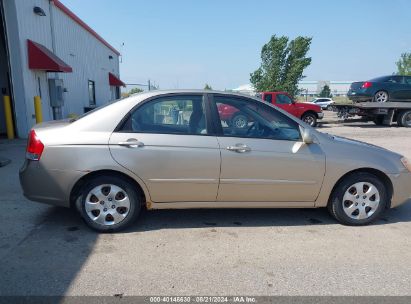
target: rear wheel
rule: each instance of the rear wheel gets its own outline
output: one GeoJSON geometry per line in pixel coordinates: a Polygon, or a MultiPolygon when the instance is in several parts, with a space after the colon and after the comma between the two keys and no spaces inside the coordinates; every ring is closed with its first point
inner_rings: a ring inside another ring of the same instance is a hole
{"type": "Polygon", "coordinates": [[[407,110],[403,112],[398,116],[398,117],[397,121],[399,125],[403,127],[407,127],[410,128],[411,126],[411,110],[407,110]]]}
{"type": "Polygon", "coordinates": [[[328,207],[330,214],[342,224],[355,226],[366,225],[376,220],[384,210],[387,204],[388,198],[386,187],[382,181],[379,178],[372,174],[364,172],[358,172],[347,176],[337,185],[331,197],[328,207]]]}
{"type": "Polygon", "coordinates": [[[374,96],[374,102],[385,103],[383,102],[388,102],[389,98],[389,96],[387,92],[385,91],[378,91],[374,96]]]}
{"type": "Polygon", "coordinates": [[[309,125],[313,127],[315,127],[317,124],[317,116],[313,113],[306,113],[302,116],[301,120],[308,124],[309,125]]]}
{"type": "Polygon", "coordinates": [[[100,176],[93,179],[82,188],[81,204],[81,215],[88,226],[95,230],[102,232],[112,232],[119,231],[127,227],[136,219],[140,212],[141,208],[141,197],[132,184],[121,178],[114,176],[100,176]]]}

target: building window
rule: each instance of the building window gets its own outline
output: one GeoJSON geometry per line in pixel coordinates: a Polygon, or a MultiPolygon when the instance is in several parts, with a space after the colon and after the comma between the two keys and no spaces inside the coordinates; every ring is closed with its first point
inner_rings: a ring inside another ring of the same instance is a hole
{"type": "Polygon", "coordinates": [[[95,88],[95,81],[90,80],[88,81],[89,99],[89,104],[90,106],[94,106],[96,105],[95,88]]]}

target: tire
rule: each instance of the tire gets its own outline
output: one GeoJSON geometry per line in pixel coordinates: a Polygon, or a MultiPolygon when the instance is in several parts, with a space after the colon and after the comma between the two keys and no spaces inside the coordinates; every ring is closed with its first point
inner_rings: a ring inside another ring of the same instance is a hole
{"type": "Polygon", "coordinates": [[[124,229],[132,223],[138,216],[141,210],[142,201],[140,193],[136,191],[135,186],[123,178],[115,176],[100,176],[92,179],[84,186],[81,192],[80,212],[83,219],[88,226],[93,229],[100,232],[117,232],[124,229]]]}
{"type": "Polygon", "coordinates": [[[374,96],[373,101],[376,102],[382,103],[390,101],[389,100],[389,96],[387,92],[382,90],[381,90],[377,92],[376,93],[374,96]]]}
{"type": "Polygon", "coordinates": [[[309,125],[313,127],[316,127],[317,125],[317,116],[313,113],[309,113],[311,112],[303,114],[303,115],[301,119],[303,121],[309,125]]]}
{"type": "Polygon", "coordinates": [[[381,126],[383,125],[384,117],[385,116],[380,116],[382,115],[375,117],[372,121],[376,124],[374,125],[381,126]]]}
{"type": "Polygon", "coordinates": [[[236,114],[231,120],[231,126],[235,128],[240,128],[238,129],[246,128],[248,125],[248,119],[245,115],[241,114],[236,114]]]}
{"type": "Polygon", "coordinates": [[[402,124],[401,119],[402,121],[402,116],[403,112],[398,112],[396,120],[397,122],[398,127],[403,127],[402,124]]]}
{"type": "Polygon", "coordinates": [[[382,213],[388,204],[388,195],[386,187],[382,181],[379,178],[372,174],[364,172],[357,172],[349,175],[342,180],[335,188],[332,194],[328,205],[328,209],[330,213],[336,220],[345,225],[356,226],[360,226],[369,224],[376,220],[382,213]],[[370,192],[375,194],[367,197],[367,192],[370,192]],[[361,183],[365,185],[361,190],[361,183]]]}
{"type": "Polygon", "coordinates": [[[411,110],[406,110],[402,112],[401,113],[397,120],[399,126],[410,128],[411,128],[411,110]]]}

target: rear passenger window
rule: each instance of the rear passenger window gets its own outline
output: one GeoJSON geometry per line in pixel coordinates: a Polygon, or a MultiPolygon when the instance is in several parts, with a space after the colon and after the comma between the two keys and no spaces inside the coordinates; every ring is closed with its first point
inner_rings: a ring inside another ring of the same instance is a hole
{"type": "Polygon", "coordinates": [[[401,76],[391,76],[388,80],[388,82],[395,83],[402,83],[403,81],[403,77],[401,76]]]}
{"type": "Polygon", "coordinates": [[[266,94],[264,97],[264,101],[266,101],[266,102],[271,104],[272,102],[272,94],[266,94]]]}
{"type": "Polygon", "coordinates": [[[207,135],[207,130],[204,103],[202,96],[174,96],[172,97],[163,97],[148,102],[137,108],[130,116],[125,123],[122,129],[123,132],[150,133],[169,134],[203,135],[207,135]]]}

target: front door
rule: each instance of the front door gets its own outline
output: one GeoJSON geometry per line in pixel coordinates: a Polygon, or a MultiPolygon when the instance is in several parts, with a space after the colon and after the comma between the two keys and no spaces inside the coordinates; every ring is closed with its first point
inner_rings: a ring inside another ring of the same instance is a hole
{"type": "Polygon", "coordinates": [[[146,102],[133,111],[125,122],[120,131],[113,133],[110,139],[110,148],[113,158],[120,164],[137,175],[144,181],[148,188],[153,202],[187,202],[216,201],[220,169],[220,153],[217,138],[209,134],[209,127],[206,122],[203,95],[171,95],[173,96],[162,97],[146,102]]]}
{"type": "Polygon", "coordinates": [[[277,94],[276,97],[276,103],[275,105],[289,113],[294,116],[300,118],[299,112],[297,108],[290,97],[288,95],[284,94],[277,94]]]}
{"type": "Polygon", "coordinates": [[[390,90],[389,96],[390,100],[395,101],[401,101],[405,99],[407,99],[407,91],[408,87],[404,80],[404,76],[393,75],[388,79],[390,90]]]}
{"type": "Polygon", "coordinates": [[[404,99],[408,101],[411,101],[411,76],[405,76],[404,78],[405,86],[404,99]]]}
{"type": "Polygon", "coordinates": [[[218,140],[220,145],[221,157],[221,164],[220,185],[217,200],[221,202],[277,202],[279,206],[283,202],[304,202],[313,205],[319,193],[325,172],[325,155],[318,144],[307,145],[302,142],[298,123],[275,109],[267,105],[248,98],[217,96],[213,98],[213,108],[227,105],[235,108],[248,118],[248,125],[244,128],[237,128],[231,124],[227,124],[215,114],[217,120],[220,125],[218,140]]]}

